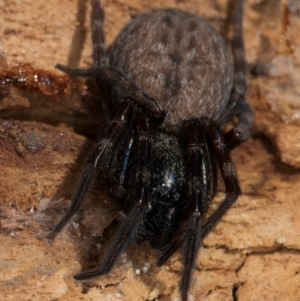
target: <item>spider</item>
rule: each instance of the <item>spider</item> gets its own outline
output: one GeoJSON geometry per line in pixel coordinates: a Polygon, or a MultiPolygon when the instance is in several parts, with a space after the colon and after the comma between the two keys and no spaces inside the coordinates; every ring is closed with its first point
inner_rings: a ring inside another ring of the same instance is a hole
{"type": "Polygon", "coordinates": [[[122,221],[100,266],[82,272],[73,276],[77,280],[87,280],[109,272],[122,252],[134,243],[148,240],[154,248],[161,250],[161,256],[158,260],[158,266],[162,264],[179,249],[182,249],[183,269],[180,287],[182,300],[187,301],[193,267],[202,242],[241,194],[240,188],[235,169],[230,157],[230,151],[249,137],[252,120],[252,109],[246,98],[246,66],[242,31],[243,9],[243,0],[235,0],[232,47],[234,62],[232,65],[228,49],[220,36],[204,18],[176,9],[165,9],[155,10],[138,16],[125,26],[111,46],[106,50],[103,30],[104,12],[99,0],[91,0],[92,11],[91,16],[93,51],[93,67],[86,69],[73,69],[60,65],[56,67],[72,76],[91,77],[96,80],[108,123],[101,132],[91,152],[67,213],[54,230],[54,234],[58,233],[78,211],[96,176],[100,172],[107,176],[112,194],[123,199],[128,214],[122,221]],[[224,182],[225,196],[216,210],[208,215],[208,208],[215,196],[218,183],[220,179],[224,182]],[[237,118],[235,126],[225,134],[224,127],[233,117],[237,118]]]}

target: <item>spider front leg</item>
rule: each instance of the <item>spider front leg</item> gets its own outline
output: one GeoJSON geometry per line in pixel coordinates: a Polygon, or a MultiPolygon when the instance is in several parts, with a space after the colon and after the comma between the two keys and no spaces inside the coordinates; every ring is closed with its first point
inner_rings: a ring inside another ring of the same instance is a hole
{"type": "Polygon", "coordinates": [[[99,166],[101,165],[101,161],[108,156],[110,157],[112,150],[115,146],[116,142],[121,138],[126,128],[126,126],[130,124],[130,120],[134,114],[135,105],[130,101],[127,100],[120,103],[116,114],[114,118],[106,127],[104,131],[100,135],[86,163],[86,166],[83,173],[76,191],[72,199],[72,204],[64,218],[63,218],[55,228],[52,235],[56,235],[78,211],[86,195],[90,189],[93,181],[99,170],[99,166]]]}
{"type": "MultiPolygon", "coordinates": [[[[136,239],[137,232],[143,220],[145,211],[147,210],[148,204],[149,189],[150,181],[149,172],[151,147],[153,140],[153,131],[151,119],[149,117],[142,109],[139,109],[136,117],[136,128],[138,143],[138,166],[134,184],[135,189],[133,194],[134,202],[133,209],[121,223],[105,257],[104,258],[102,264],[98,267],[84,271],[74,276],[75,280],[87,280],[108,273],[122,252],[132,245],[136,239]]],[[[131,197],[129,193],[127,197],[131,197]]]]}

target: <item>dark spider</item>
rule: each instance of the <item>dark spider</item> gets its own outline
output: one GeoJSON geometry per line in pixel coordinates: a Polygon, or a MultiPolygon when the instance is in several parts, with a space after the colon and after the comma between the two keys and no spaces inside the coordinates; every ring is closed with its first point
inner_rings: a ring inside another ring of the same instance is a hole
{"type": "Polygon", "coordinates": [[[242,34],[243,0],[235,0],[234,21],[234,31],[232,43],[234,62],[234,69],[227,48],[219,34],[203,18],[175,9],[156,10],[136,17],[120,33],[113,44],[106,51],[103,31],[104,13],[99,0],[91,0],[92,6],[91,17],[94,67],[87,69],[72,69],[58,64],[57,68],[71,75],[95,78],[99,87],[108,121],[86,162],[86,166],[68,212],[54,230],[54,234],[60,231],[77,211],[91,187],[94,178],[100,170],[109,177],[111,193],[125,199],[128,211],[126,218],[122,221],[100,266],[80,273],[73,277],[78,280],[86,280],[109,272],[122,252],[135,242],[146,240],[163,252],[157,263],[162,264],[179,248],[183,249],[183,271],[180,288],[183,301],[187,301],[193,266],[203,239],[219,221],[240,195],[241,191],[234,166],[230,158],[229,152],[249,137],[249,131],[252,121],[252,110],[246,99],[246,67],[242,34]],[[215,195],[220,176],[225,184],[225,196],[217,209],[210,215],[206,217],[208,207],[215,195]],[[224,134],[222,129],[236,115],[238,119],[236,126],[224,134]]]}

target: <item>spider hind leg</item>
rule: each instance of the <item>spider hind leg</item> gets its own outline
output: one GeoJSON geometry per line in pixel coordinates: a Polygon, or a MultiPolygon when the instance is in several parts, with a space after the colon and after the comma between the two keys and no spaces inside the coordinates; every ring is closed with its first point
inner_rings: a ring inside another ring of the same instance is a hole
{"type": "Polygon", "coordinates": [[[242,26],[243,22],[243,12],[244,0],[237,0],[234,6],[233,21],[233,29],[234,29],[232,41],[232,49],[234,61],[234,85],[231,98],[232,107],[228,111],[223,114],[223,118],[229,121],[235,114],[238,118],[238,122],[236,126],[225,135],[226,143],[228,149],[231,150],[233,149],[245,141],[250,137],[250,130],[253,119],[253,112],[251,106],[247,101],[246,97],[247,93],[247,89],[246,70],[247,66],[245,56],[245,51],[242,26]]]}

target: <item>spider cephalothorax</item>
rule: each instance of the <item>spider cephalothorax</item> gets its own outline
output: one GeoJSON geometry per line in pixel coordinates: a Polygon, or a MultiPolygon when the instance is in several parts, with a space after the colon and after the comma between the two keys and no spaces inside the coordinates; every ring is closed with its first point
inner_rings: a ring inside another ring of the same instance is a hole
{"type": "Polygon", "coordinates": [[[72,216],[77,212],[97,173],[102,170],[109,175],[110,187],[113,194],[126,200],[127,215],[121,223],[108,251],[99,267],[76,274],[75,279],[83,280],[108,273],[121,253],[136,241],[149,240],[152,246],[162,251],[158,264],[164,263],[177,249],[182,248],[184,269],[180,286],[183,301],[187,300],[193,266],[202,240],[220,220],[241,193],[234,166],[228,154],[231,150],[249,137],[249,130],[252,120],[252,110],[245,98],[246,90],[244,50],[242,34],[242,22],[243,0],[235,1],[233,46],[234,68],[231,62],[229,53],[221,37],[205,20],[192,14],[174,9],[157,10],[138,16],[124,28],[109,49],[105,49],[103,30],[104,13],[98,0],[92,0],[92,29],[94,66],[89,69],[72,69],[59,65],[59,69],[71,75],[94,77],[98,84],[108,122],[99,136],[91,153],[67,214],[57,226],[54,232],[59,232],[72,216]],[[222,179],[225,187],[225,196],[217,209],[210,215],[206,217],[208,207],[215,194],[218,182],[222,179]],[[236,126],[227,133],[223,133],[224,125],[235,116],[239,119],[236,126]]]}

